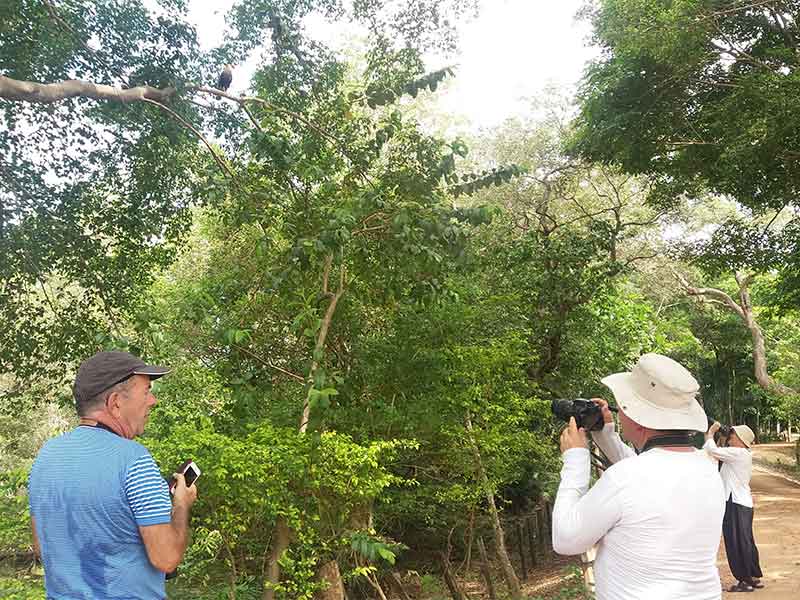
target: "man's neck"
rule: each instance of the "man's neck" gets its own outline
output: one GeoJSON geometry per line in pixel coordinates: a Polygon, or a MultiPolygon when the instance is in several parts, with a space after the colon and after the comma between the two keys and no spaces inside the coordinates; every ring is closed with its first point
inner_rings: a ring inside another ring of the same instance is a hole
{"type": "Polygon", "coordinates": [[[115,417],[108,412],[100,411],[96,411],[81,418],[80,425],[99,427],[109,430],[123,438],[129,439],[133,439],[134,435],[130,428],[122,420],[115,417]]]}

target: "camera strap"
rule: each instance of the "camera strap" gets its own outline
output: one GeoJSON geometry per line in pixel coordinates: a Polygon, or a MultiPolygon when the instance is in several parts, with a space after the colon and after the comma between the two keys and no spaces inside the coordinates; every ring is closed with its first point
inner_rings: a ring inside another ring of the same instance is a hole
{"type": "Polygon", "coordinates": [[[681,447],[693,447],[695,446],[694,442],[688,433],[682,433],[680,434],[668,434],[651,438],[649,439],[639,451],[638,454],[641,454],[653,448],[658,447],[674,446],[681,447]]]}
{"type": "Polygon", "coordinates": [[[112,429],[106,425],[97,421],[91,419],[81,418],[79,424],[79,426],[91,427],[96,428],[103,429],[112,433],[115,435],[120,435],[112,429]]]}

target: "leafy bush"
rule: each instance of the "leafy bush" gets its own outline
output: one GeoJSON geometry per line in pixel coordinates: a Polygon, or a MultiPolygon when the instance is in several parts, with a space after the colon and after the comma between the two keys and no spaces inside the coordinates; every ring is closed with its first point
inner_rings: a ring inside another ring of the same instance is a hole
{"type": "Polygon", "coordinates": [[[277,590],[281,598],[309,598],[321,584],[315,579],[317,564],[350,552],[350,533],[362,527],[350,519],[364,504],[369,505],[386,487],[404,483],[402,479],[388,472],[383,465],[400,449],[414,445],[408,442],[384,441],[361,445],[339,433],[301,434],[292,429],[277,427],[264,423],[238,438],[216,431],[210,419],[203,417],[192,426],[176,427],[166,439],[150,442],[159,465],[176,465],[191,456],[200,466],[199,497],[193,511],[194,539],[182,567],[185,585],[203,584],[213,580],[215,565],[224,565],[228,572],[216,575],[239,580],[248,576],[259,582],[263,578],[264,558],[275,523],[280,518],[285,519],[292,533],[294,543],[281,559],[283,578],[277,590]]]}
{"type": "Polygon", "coordinates": [[[44,600],[46,598],[42,579],[29,577],[19,577],[13,578],[0,577],[0,597],[16,600],[44,600]]]}
{"type": "Polygon", "coordinates": [[[27,469],[18,468],[7,472],[0,472],[0,555],[7,556],[13,556],[31,551],[31,530],[27,491],[27,469]]]}

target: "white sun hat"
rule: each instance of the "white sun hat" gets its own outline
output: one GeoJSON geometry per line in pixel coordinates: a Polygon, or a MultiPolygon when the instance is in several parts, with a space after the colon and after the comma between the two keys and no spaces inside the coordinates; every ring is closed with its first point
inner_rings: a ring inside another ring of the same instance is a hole
{"type": "Polygon", "coordinates": [[[754,433],[750,427],[746,425],[737,425],[732,427],[738,438],[749,448],[750,448],[755,438],[754,433]]]}
{"type": "Polygon", "coordinates": [[[677,430],[706,431],[708,422],[705,412],[696,399],[699,388],[699,384],[689,371],[677,362],[663,355],[649,353],[641,356],[630,372],[618,373],[605,377],[602,381],[613,393],[619,408],[625,415],[638,424],[651,429],[662,430],[677,430]]]}

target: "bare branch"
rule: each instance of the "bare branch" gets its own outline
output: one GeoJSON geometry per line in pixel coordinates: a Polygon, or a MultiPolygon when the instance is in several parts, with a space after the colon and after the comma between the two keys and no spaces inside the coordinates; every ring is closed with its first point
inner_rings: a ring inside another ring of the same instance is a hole
{"type": "Polygon", "coordinates": [[[251,111],[247,107],[243,102],[240,106],[242,107],[244,111],[247,115],[254,126],[260,133],[263,133],[263,129],[255,118],[251,111]]]}
{"type": "MultiPolygon", "coordinates": [[[[350,157],[348,150],[342,142],[332,134],[300,114],[274,104],[263,98],[252,96],[234,96],[218,89],[205,86],[200,86],[192,89],[198,92],[205,93],[230,100],[244,107],[248,103],[260,104],[268,110],[285,115],[303,124],[333,145],[352,166],[360,178],[374,188],[374,183],[366,172],[358,166],[357,161],[350,157]]],[[[248,110],[248,115],[255,121],[248,110]]]]}
{"type": "Polygon", "coordinates": [[[647,260],[655,258],[660,255],[656,251],[656,253],[645,255],[634,256],[627,259],[624,264],[627,266],[632,264],[637,261],[643,260],[647,260]]]}
{"type": "Polygon", "coordinates": [[[764,334],[756,320],[749,294],[748,287],[754,278],[754,274],[733,273],[739,286],[740,303],[736,303],[731,296],[720,290],[712,288],[696,288],[689,285],[688,281],[673,268],[673,273],[689,295],[703,297],[716,304],[721,304],[739,316],[750,333],[753,344],[754,373],[757,381],[762,388],[770,392],[782,395],[796,394],[796,391],[773,379],[767,369],[766,351],[764,334]]]}
{"type": "Polygon", "coordinates": [[[775,0],[761,0],[756,2],[747,1],[739,3],[731,2],[727,8],[714,11],[708,13],[708,18],[723,16],[747,10],[770,6],[775,4],[775,0]]]}
{"type": "Polygon", "coordinates": [[[332,264],[333,256],[332,254],[328,254],[326,258],[323,273],[323,295],[329,295],[329,277],[332,264]]]}
{"type": "Polygon", "coordinates": [[[67,80],[62,82],[46,84],[16,80],[0,75],[0,99],[44,104],[57,102],[71,98],[80,97],[126,103],[141,101],[165,102],[176,94],[177,90],[173,86],[161,89],[148,86],[139,86],[125,89],[78,80],[67,80]]]}
{"type": "Polygon", "coordinates": [[[231,347],[246,354],[265,366],[278,371],[304,384],[305,380],[304,377],[282,368],[271,363],[262,357],[242,346],[232,345],[231,347]]]}
{"type": "Polygon", "coordinates": [[[752,273],[745,275],[739,272],[735,272],[734,275],[735,278],[740,287],[740,290],[746,290],[752,282],[755,276],[755,273],[752,273]]]}
{"type": "Polygon", "coordinates": [[[742,308],[735,302],[731,296],[721,290],[714,288],[700,288],[691,286],[687,280],[676,270],[672,269],[673,274],[680,283],[688,295],[695,296],[706,297],[714,299],[725,305],[728,309],[737,314],[740,318],[745,319],[745,314],[742,308]]]}
{"type": "Polygon", "coordinates": [[[387,224],[380,225],[369,227],[365,227],[361,229],[355,230],[352,234],[353,237],[379,231],[385,231],[389,228],[387,224]]]}
{"type": "MultiPolygon", "coordinates": [[[[339,288],[332,296],[322,320],[315,344],[314,357],[318,357],[325,344],[327,336],[338,302],[346,290],[346,267],[343,263],[340,267],[340,275],[339,288]]],[[[306,383],[308,388],[304,402],[299,427],[300,433],[305,433],[310,419],[310,403],[314,382],[314,377],[319,366],[319,358],[313,358],[306,383]]],[[[326,260],[323,276],[323,289],[327,292],[328,283],[333,256],[329,254],[326,260]]]]}
{"type": "Polygon", "coordinates": [[[783,211],[788,205],[790,201],[787,201],[776,213],[768,223],[765,227],[763,233],[766,234],[766,233],[777,218],[783,211]]]}

